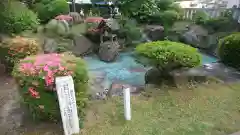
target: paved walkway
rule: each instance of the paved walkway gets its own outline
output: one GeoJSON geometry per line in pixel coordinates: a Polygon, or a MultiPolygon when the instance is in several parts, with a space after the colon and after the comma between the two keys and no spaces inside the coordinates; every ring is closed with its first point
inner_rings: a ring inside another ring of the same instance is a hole
{"type": "Polygon", "coordinates": [[[229,135],[240,135],[240,131],[232,134],[229,135]]]}

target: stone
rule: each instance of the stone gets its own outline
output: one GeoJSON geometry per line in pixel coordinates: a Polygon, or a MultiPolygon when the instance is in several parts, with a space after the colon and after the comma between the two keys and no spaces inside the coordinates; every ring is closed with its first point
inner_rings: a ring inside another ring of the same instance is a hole
{"type": "Polygon", "coordinates": [[[63,20],[57,20],[53,19],[51,20],[45,25],[44,30],[45,34],[50,34],[50,36],[57,34],[60,35],[65,35],[69,34],[70,29],[69,24],[67,21],[63,20]]]}
{"type": "Polygon", "coordinates": [[[69,14],[73,19],[73,23],[78,24],[83,22],[83,20],[84,22],[83,17],[81,17],[81,15],[77,12],[70,12],[69,14]]]}
{"type": "Polygon", "coordinates": [[[107,98],[107,94],[109,89],[110,89],[110,83],[104,72],[91,71],[90,73],[89,86],[89,93],[91,97],[91,99],[98,100],[103,100],[107,98]]]}
{"type": "Polygon", "coordinates": [[[118,31],[120,28],[120,26],[117,20],[112,18],[107,19],[104,21],[106,21],[106,25],[113,31],[118,31]]]}
{"type": "Polygon", "coordinates": [[[53,39],[49,38],[45,38],[44,41],[43,45],[43,49],[45,54],[50,53],[52,53],[57,52],[58,46],[57,42],[53,39]]]}
{"type": "Polygon", "coordinates": [[[72,50],[73,54],[77,56],[81,56],[86,55],[92,52],[93,50],[94,45],[89,39],[82,35],[75,35],[73,38],[73,46],[71,50],[72,50]]]}
{"type": "Polygon", "coordinates": [[[163,40],[164,38],[164,27],[159,25],[147,25],[145,29],[144,28],[144,33],[147,35],[148,39],[153,40],[151,41],[163,40]]]}
{"type": "Polygon", "coordinates": [[[120,45],[116,42],[108,41],[105,42],[100,44],[100,46],[99,50],[98,55],[100,59],[101,60],[107,62],[111,62],[115,61],[118,55],[120,45]]]}
{"type": "Polygon", "coordinates": [[[143,89],[139,87],[134,86],[129,84],[124,83],[120,83],[116,82],[117,83],[112,83],[108,92],[108,96],[110,97],[119,96],[123,96],[123,92],[124,88],[130,88],[130,93],[132,94],[136,94],[134,95],[141,93],[139,92],[143,91],[143,89]]]}
{"type": "Polygon", "coordinates": [[[192,45],[192,46],[204,49],[206,49],[210,47],[210,44],[208,44],[209,39],[208,35],[208,31],[200,26],[193,26],[189,27],[189,30],[184,33],[180,36],[180,41],[186,44],[192,45]]]}
{"type": "Polygon", "coordinates": [[[181,86],[188,84],[191,82],[193,82],[202,83],[207,81],[209,76],[207,71],[206,71],[201,67],[196,67],[198,68],[185,69],[181,69],[175,70],[170,73],[173,78],[173,83],[174,83],[173,85],[178,87],[181,86]]]}
{"type": "Polygon", "coordinates": [[[160,85],[161,83],[162,78],[161,73],[157,68],[152,68],[148,70],[145,74],[145,84],[149,84],[160,85]]]}

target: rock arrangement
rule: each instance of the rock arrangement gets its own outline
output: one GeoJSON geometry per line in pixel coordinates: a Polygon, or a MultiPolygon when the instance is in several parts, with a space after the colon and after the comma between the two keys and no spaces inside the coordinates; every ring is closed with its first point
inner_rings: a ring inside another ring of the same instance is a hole
{"type": "Polygon", "coordinates": [[[144,30],[144,32],[148,38],[148,39],[152,41],[163,40],[164,38],[164,27],[159,25],[147,25],[144,30]]]}
{"type": "Polygon", "coordinates": [[[69,33],[70,29],[68,22],[64,20],[58,20],[52,19],[52,21],[51,19],[45,27],[44,30],[45,33],[49,33],[63,35],[67,35],[69,33]]]}
{"type": "Polygon", "coordinates": [[[105,42],[100,44],[99,52],[98,56],[99,55],[100,60],[107,62],[111,62],[115,61],[118,55],[120,44],[119,46],[118,42],[106,41],[108,42],[105,42]]]}
{"type": "Polygon", "coordinates": [[[143,89],[140,87],[134,86],[129,84],[118,82],[112,82],[109,80],[104,72],[95,71],[91,71],[90,73],[89,88],[89,93],[92,100],[105,100],[110,97],[117,96],[123,96],[123,89],[126,88],[130,88],[131,93],[134,94],[139,94],[143,89]]]}
{"type": "Polygon", "coordinates": [[[83,22],[84,21],[82,16],[77,12],[70,12],[69,14],[73,19],[73,23],[78,24],[83,22]]]}
{"type": "Polygon", "coordinates": [[[86,55],[92,52],[93,51],[94,43],[92,43],[89,39],[82,35],[76,35],[75,37],[74,35],[73,42],[73,46],[71,50],[72,50],[73,54],[77,56],[81,56],[86,55]]]}
{"type": "Polygon", "coordinates": [[[195,82],[202,83],[207,81],[210,76],[209,76],[208,72],[201,67],[195,67],[197,68],[187,69],[181,69],[175,70],[171,72],[170,71],[169,78],[164,78],[159,70],[155,68],[153,68],[147,71],[145,75],[145,84],[161,85],[164,82],[168,84],[172,85],[176,87],[181,87],[179,86],[185,85],[191,82],[195,82]]]}
{"type": "Polygon", "coordinates": [[[43,43],[43,47],[44,53],[47,53],[45,54],[49,53],[53,53],[57,51],[58,46],[57,42],[53,39],[49,38],[45,38],[43,43]]]}
{"type": "Polygon", "coordinates": [[[110,83],[105,74],[106,73],[101,72],[97,72],[98,71],[94,72],[90,72],[89,87],[89,92],[91,93],[89,93],[91,97],[91,99],[96,100],[96,99],[101,100],[103,100],[107,98],[107,94],[111,84],[110,83]]]}

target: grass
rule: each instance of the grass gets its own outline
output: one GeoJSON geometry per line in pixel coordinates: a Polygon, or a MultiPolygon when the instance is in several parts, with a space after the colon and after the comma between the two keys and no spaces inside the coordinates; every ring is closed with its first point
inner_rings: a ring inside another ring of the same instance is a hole
{"type": "Polygon", "coordinates": [[[140,96],[135,96],[131,98],[132,114],[132,120],[127,122],[124,120],[123,107],[123,103],[121,98],[115,98],[105,101],[96,101],[91,103],[85,122],[85,127],[82,131],[82,135],[226,135],[240,130],[240,92],[238,89],[240,85],[233,84],[231,87],[223,84],[210,84],[196,87],[196,88],[169,89],[163,88],[164,89],[151,90],[140,96]]]}

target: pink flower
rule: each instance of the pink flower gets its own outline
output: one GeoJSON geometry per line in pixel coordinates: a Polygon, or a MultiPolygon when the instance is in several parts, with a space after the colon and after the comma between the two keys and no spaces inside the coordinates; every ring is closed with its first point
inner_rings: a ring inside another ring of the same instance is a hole
{"type": "Polygon", "coordinates": [[[46,86],[48,86],[52,85],[54,81],[53,77],[47,76],[45,76],[45,82],[46,86]]]}
{"type": "Polygon", "coordinates": [[[36,98],[40,98],[39,92],[37,92],[34,88],[30,87],[28,90],[32,97],[36,98]]]}
{"type": "Polygon", "coordinates": [[[65,69],[64,67],[60,66],[59,65],[59,70],[62,71],[66,70],[65,69]]]}
{"type": "Polygon", "coordinates": [[[44,71],[49,71],[48,65],[45,65],[43,68],[44,71]]]}

